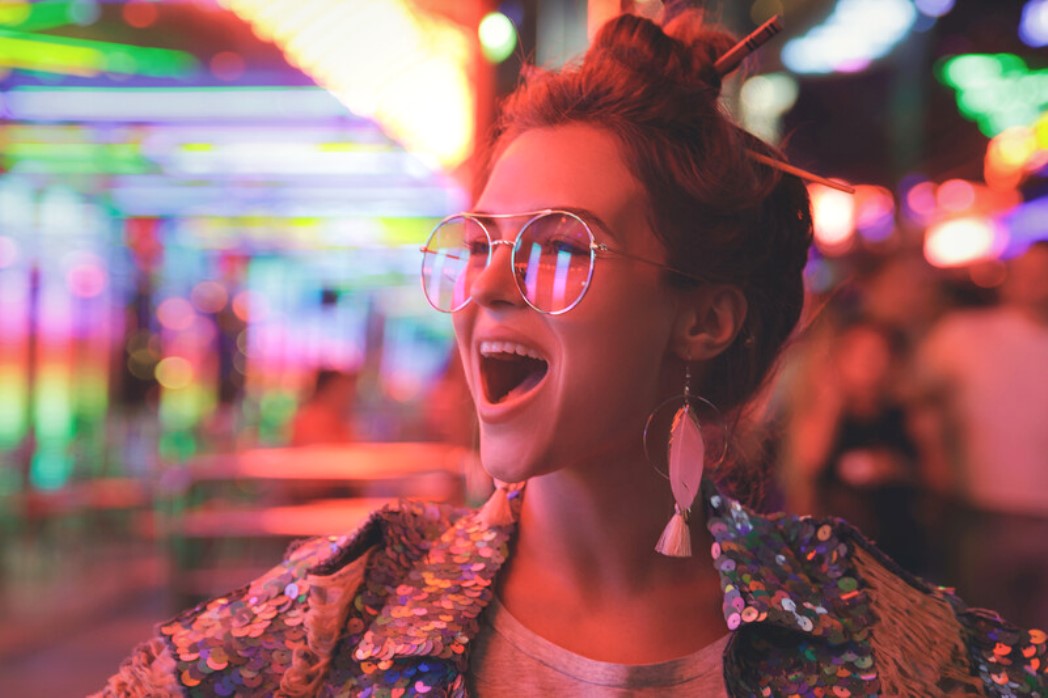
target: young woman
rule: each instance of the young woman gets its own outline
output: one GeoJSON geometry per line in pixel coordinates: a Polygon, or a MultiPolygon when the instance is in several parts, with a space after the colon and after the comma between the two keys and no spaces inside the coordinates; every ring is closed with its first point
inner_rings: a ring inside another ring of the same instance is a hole
{"type": "Polygon", "coordinates": [[[1045,692],[1045,634],[1020,630],[902,572],[843,522],[758,516],[729,496],[750,477],[722,456],[717,435],[739,415],[763,381],[800,313],[811,218],[804,183],[772,166],[783,157],[730,123],[718,106],[719,76],[714,63],[734,42],[685,11],[662,28],[645,19],[623,15],[605,26],[578,67],[530,78],[506,105],[487,182],[472,212],[449,218],[435,230],[424,250],[424,288],[432,304],[454,314],[456,336],[480,422],[482,463],[503,486],[479,513],[408,502],[377,512],[357,533],[304,543],[280,566],[247,587],[182,613],[136,650],[104,692],[123,695],[568,695],[1006,695],[1045,692]]]}

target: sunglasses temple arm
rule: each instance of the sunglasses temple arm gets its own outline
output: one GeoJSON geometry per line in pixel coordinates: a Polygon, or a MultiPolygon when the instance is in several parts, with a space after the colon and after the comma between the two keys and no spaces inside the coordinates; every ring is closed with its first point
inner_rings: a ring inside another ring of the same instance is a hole
{"type": "Polygon", "coordinates": [[[855,194],[855,189],[849,185],[822,177],[808,171],[783,162],[748,149],[745,151],[749,157],[772,168],[788,174],[796,176],[803,180],[820,184],[850,194],[855,194]]]}

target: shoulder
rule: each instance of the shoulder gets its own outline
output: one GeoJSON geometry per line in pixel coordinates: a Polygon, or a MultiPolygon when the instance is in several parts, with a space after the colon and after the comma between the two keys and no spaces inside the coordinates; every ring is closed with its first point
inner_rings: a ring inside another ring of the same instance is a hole
{"type": "Polygon", "coordinates": [[[383,556],[382,570],[396,576],[390,562],[406,569],[425,555],[431,544],[469,510],[430,503],[404,500],[376,510],[355,532],[309,539],[293,544],[282,562],[242,588],[201,603],[159,626],[159,636],[149,643],[150,657],[133,658],[138,676],[145,671],[191,690],[196,689],[206,694],[230,695],[243,692],[270,692],[279,689],[292,696],[296,687],[307,687],[326,667],[326,660],[342,632],[350,607],[365,579],[369,560],[377,553],[383,556]]]}
{"type": "Polygon", "coordinates": [[[725,677],[745,694],[903,695],[910,696],[951,695],[1048,695],[1048,653],[1043,632],[1022,630],[987,611],[969,609],[951,591],[931,584],[905,571],[846,521],[833,518],[819,519],[782,514],[761,515],[704,485],[708,526],[715,540],[713,555],[723,583],[725,619],[736,632],[725,660],[725,677]]]}
{"type": "MultiPolygon", "coordinates": [[[[876,680],[881,693],[892,695],[1010,695],[1045,694],[1048,684],[1048,650],[1044,632],[1017,628],[990,611],[969,608],[947,588],[935,586],[901,568],[852,526],[841,520],[780,515],[762,518],[780,537],[768,535],[762,540],[774,550],[764,552],[767,560],[782,560],[789,569],[787,580],[804,580],[787,591],[797,627],[824,641],[799,645],[820,660],[850,669],[837,675],[842,681],[853,680],[856,686],[876,680]]],[[[790,647],[798,647],[796,637],[790,647]]]]}

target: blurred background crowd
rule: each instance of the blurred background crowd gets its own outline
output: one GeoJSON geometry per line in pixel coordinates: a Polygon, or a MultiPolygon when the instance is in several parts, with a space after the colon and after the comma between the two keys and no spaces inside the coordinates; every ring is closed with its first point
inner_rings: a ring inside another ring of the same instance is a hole
{"type": "MultiPolygon", "coordinates": [[[[659,0],[0,0],[0,694],[61,680],[53,694],[78,694],[99,683],[154,620],[188,601],[247,581],[293,537],[351,527],[375,502],[404,494],[475,503],[486,491],[475,460],[473,417],[452,343],[449,317],[429,309],[418,287],[419,245],[441,217],[468,207],[496,104],[516,83],[523,64],[556,67],[583,50],[594,26],[623,10],[655,15],[659,0]]],[[[1048,625],[1048,241],[1048,128],[1048,0],[749,0],[707,3],[714,18],[740,36],[779,12],[787,29],[725,87],[725,105],[747,129],[780,145],[798,165],[856,186],[855,195],[812,184],[816,245],[808,266],[809,311],[753,421],[738,434],[742,452],[769,465],[768,507],[849,518],[907,568],[1026,625],[1048,625]]]]}

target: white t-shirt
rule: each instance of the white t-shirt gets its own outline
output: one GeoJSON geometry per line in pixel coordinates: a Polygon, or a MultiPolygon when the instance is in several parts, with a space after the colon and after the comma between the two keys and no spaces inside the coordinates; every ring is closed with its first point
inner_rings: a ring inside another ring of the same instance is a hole
{"type": "Polygon", "coordinates": [[[945,385],[950,392],[959,443],[958,493],[972,504],[988,510],[1039,515],[1048,515],[1048,327],[1037,324],[1016,310],[1005,308],[952,313],[933,329],[920,350],[920,371],[945,385]]]}
{"type": "Polygon", "coordinates": [[[723,653],[730,634],[688,656],[654,664],[631,665],[597,661],[563,649],[530,631],[518,621],[495,598],[482,617],[480,632],[474,641],[470,664],[471,695],[481,698],[499,698],[507,696],[578,696],[587,698],[675,696],[714,698],[727,698],[723,675],[723,653]]]}

